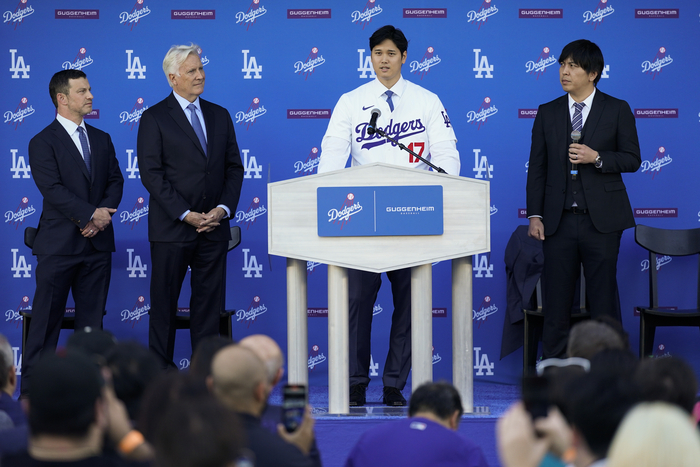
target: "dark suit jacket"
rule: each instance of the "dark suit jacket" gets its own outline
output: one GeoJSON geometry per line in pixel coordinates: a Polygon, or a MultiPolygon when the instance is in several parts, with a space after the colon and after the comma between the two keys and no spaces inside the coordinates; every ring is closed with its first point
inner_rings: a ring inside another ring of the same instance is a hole
{"type": "MultiPolygon", "coordinates": [[[[226,205],[234,216],[239,199],[243,176],[243,168],[232,122],[229,112],[224,108],[199,98],[207,132],[207,156],[203,151],[193,128],[172,92],[167,98],[146,110],[141,116],[138,133],[137,152],[142,183],[150,193],[149,210],[149,242],[183,242],[196,240],[198,234],[193,227],[178,219],[187,210],[206,213],[220,204],[226,205]]],[[[204,234],[210,241],[226,241],[230,240],[229,219],[223,219],[218,227],[211,232],[204,234]]]]}
{"type": "Polygon", "coordinates": [[[97,207],[117,208],[122,197],[123,179],[110,136],[101,130],[86,124],[90,145],[92,174],[89,175],[84,161],[74,142],[60,123],[56,119],[30,141],[28,150],[31,169],[36,184],[43,197],[43,208],[33,248],[33,255],[74,255],[82,253],[89,240],[98,251],[111,252],[116,251],[112,223],[91,239],[84,238],[80,232],[90,220],[97,207]]]}
{"type": "MultiPolygon", "coordinates": [[[[635,172],[641,165],[640,151],[634,117],[628,104],[624,101],[612,97],[597,90],[590,111],[583,128],[581,143],[598,152],[603,162],[602,170],[596,169],[593,164],[579,164],[579,173],[591,219],[596,229],[603,233],[623,230],[635,225],[631,207],[621,175],[622,172],[635,172]]],[[[540,106],[532,129],[532,142],[527,181],[527,216],[538,215],[542,216],[546,235],[553,235],[557,229],[565,204],[567,177],[569,177],[568,147],[570,143],[568,96],[564,96],[540,106]]]]}

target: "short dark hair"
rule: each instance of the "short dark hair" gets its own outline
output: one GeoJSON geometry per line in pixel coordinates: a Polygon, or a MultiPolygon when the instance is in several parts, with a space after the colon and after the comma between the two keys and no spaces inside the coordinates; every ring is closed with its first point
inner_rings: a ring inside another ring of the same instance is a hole
{"type": "Polygon", "coordinates": [[[70,69],[60,71],[54,74],[49,83],[49,90],[50,96],[55,107],[58,108],[57,94],[59,93],[68,95],[70,88],[69,80],[74,79],[86,78],[86,74],[81,70],[70,69]]]}
{"type": "Polygon", "coordinates": [[[458,410],[460,418],[464,411],[459,393],[451,384],[444,382],[439,382],[435,383],[426,383],[422,385],[414,391],[410,399],[409,406],[409,418],[420,412],[429,412],[434,414],[440,419],[445,420],[453,415],[458,410]]]}
{"type": "Polygon", "coordinates": [[[567,357],[580,357],[590,360],[597,353],[605,349],[623,349],[625,345],[623,339],[617,331],[608,324],[593,320],[587,320],[576,324],[571,329],[567,344],[567,357]]]}
{"type": "Polygon", "coordinates": [[[370,51],[385,40],[390,39],[396,46],[402,55],[407,51],[408,41],[402,31],[391,25],[386,25],[376,30],[369,39],[369,43],[370,51]]]}
{"type": "Polygon", "coordinates": [[[681,408],[690,414],[693,410],[695,403],[698,384],[695,374],[691,366],[683,360],[677,357],[663,357],[659,358],[648,358],[641,361],[637,368],[635,379],[640,388],[642,401],[661,401],[673,404],[681,408]]]}
{"type": "Polygon", "coordinates": [[[131,420],[137,420],[143,395],[147,387],[160,374],[160,366],[156,356],[148,348],[137,342],[122,342],[115,345],[106,355],[106,363],[112,374],[112,378],[115,394],[125,405],[131,420]]]}
{"type": "Polygon", "coordinates": [[[588,73],[597,72],[597,76],[594,80],[594,85],[597,85],[604,67],[604,59],[601,49],[594,43],[585,39],[581,39],[567,44],[563,49],[558,60],[560,64],[569,59],[588,73]]]}

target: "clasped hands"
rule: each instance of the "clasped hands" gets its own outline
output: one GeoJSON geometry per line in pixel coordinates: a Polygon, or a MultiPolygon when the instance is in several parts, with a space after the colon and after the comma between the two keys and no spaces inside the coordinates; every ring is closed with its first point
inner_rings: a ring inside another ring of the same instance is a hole
{"type": "Polygon", "coordinates": [[[598,152],[592,149],[584,144],[578,144],[574,143],[569,146],[569,161],[573,164],[585,164],[594,163],[598,156],[598,152]]]}
{"type": "Polygon", "coordinates": [[[99,232],[104,230],[111,222],[111,216],[116,212],[115,208],[100,207],[96,209],[91,220],[86,225],[81,231],[82,235],[86,238],[92,238],[99,232]]]}
{"type": "Polygon", "coordinates": [[[189,212],[183,220],[187,223],[195,227],[198,233],[205,233],[213,231],[219,224],[221,220],[226,215],[226,211],[223,208],[217,207],[206,213],[189,212]]]}

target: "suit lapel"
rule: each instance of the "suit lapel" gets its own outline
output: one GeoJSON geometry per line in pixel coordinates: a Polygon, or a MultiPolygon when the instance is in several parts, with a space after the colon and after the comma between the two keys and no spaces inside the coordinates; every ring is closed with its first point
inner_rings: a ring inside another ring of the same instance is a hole
{"type": "Polygon", "coordinates": [[[168,104],[171,116],[182,130],[193,142],[197,147],[204,158],[205,154],[197,136],[185,113],[176,99],[171,92],[168,98],[168,104]]]}
{"type": "Polygon", "coordinates": [[[52,124],[52,128],[57,138],[64,146],[68,153],[74,160],[88,181],[92,181],[89,174],[84,160],[71,137],[66,131],[64,127],[56,119],[52,124]]]}
{"type": "Polygon", "coordinates": [[[583,128],[582,141],[583,144],[588,144],[595,133],[596,128],[604,112],[605,104],[605,95],[597,89],[596,91],[590,111],[583,128]]]}

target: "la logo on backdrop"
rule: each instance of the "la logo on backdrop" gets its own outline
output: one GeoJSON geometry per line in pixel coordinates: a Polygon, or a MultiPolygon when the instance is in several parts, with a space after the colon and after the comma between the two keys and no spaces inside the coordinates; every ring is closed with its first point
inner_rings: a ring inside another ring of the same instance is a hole
{"type": "Polygon", "coordinates": [[[28,0],[20,0],[16,7],[14,11],[8,10],[3,13],[3,23],[8,24],[14,25],[15,31],[19,25],[23,23],[25,18],[33,14],[35,11],[32,6],[28,4],[28,0]]]}
{"type": "Polygon", "coordinates": [[[27,197],[23,197],[17,207],[14,211],[10,210],[6,211],[5,216],[5,223],[9,223],[10,225],[14,225],[16,231],[23,224],[25,219],[30,216],[36,213],[34,206],[29,204],[29,200],[27,197]]]}
{"type": "Polygon", "coordinates": [[[15,131],[21,125],[25,118],[34,114],[35,110],[29,102],[27,97],[22,97],[19,103],[14,111],[10,110],[4,112],[4,123],[15,126],[15,131]]]}

